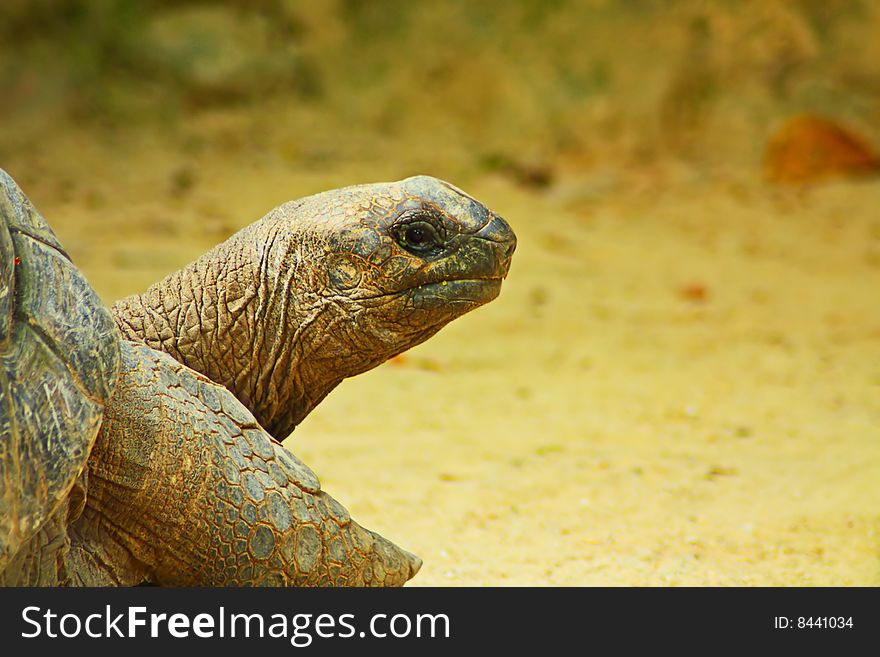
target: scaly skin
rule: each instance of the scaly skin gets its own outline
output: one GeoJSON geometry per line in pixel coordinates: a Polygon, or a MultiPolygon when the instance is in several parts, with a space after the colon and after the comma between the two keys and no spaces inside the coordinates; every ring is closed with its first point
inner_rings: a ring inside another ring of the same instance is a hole
{"type": "Polygon", "coordinates": [[[508,269],[516,238],[504,221],[449,184],[422,176],[395,183],[346,188],[286,204],[146,292],[116,304],[114,320],[130,342],[121,339],[90,286],[71,263],[49,228],[9,177],[0,172],[0,445],[0,585],[127,585],[145,583],[172,585],[401,585],[418,571],[421,560],[353,522],[345,509],[322,491],[315,475],[269,435],[283,438],[336,384],[426,339],[452,319],[495,298],[508,269]]]}
{"type": "Polygon", "coordinates": [[[282,205],[180,271],[175,272],[143,293],[120,301],[110,309],[123,336],[164,352],[233,392],[271,434],[281,441],[342,379],[359,374],[429,338],[451,320],[495,298],[505,275],[517,240],[507,224],[482,205],[450,184],[422,175],[395,183],[374,184],[335,190],[282,205]],[[413,248],[407,229],[426,224],[437,238],[426,248],[413,248]]]}
{"type": "Polygon", "coordinates": [[[2,583],[21,585],[129,585],[147,583],[166,585],[361,585],[401,585],[418,572],[421,560],[352,521],[347,510],[322,490],[314,473],[261,429],[251,414],[226,390],[164,355],[139,344],[122,342],[121,375],[81,480],[88,494],[74,498],[33,539],[32,549],[25,549],[0,576],[2,583]]]}

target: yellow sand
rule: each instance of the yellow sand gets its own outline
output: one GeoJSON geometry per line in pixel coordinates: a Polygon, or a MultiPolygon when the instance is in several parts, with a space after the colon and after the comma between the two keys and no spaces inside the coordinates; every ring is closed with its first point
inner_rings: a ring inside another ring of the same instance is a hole
{"type": "MultiPolygon", "coordinates": [[[[838,183],[798,192],[773,190],[747,172],[707,176],[670,164],[649,170],[569,169],[546,191],[528,191],[504,179],[485,175],[453,180],[507,218],[520,238],[509,279],[497,301],[457,321],[404,358],[342,384],[286,441],[358,521],[422,556],[425,564],[413,585],[880,585],[880,214],[880,182],[838,183]]],[[[143,289],[282,201],[333,187],[430,171],[380,164],[340,166],[312,175],[279,162],[192,155],[141,143],[97,143],[73,136],[9,154],[1,164],[19,181],[106,301],[143,289]]]]}

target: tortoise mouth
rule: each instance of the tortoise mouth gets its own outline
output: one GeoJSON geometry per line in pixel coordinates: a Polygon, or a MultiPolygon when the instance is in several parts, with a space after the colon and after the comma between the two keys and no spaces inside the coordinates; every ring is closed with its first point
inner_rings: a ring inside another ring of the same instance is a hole
{"type": "Polygon", "coordinates": [[[433,308],[452,303],[459,304],[482,305],[496,298],[500,292],[503,278],[498,277],[484,278],[445,280],[420,285],[409,289],[409,294],[414,305],[423,308],[433,308]]]}

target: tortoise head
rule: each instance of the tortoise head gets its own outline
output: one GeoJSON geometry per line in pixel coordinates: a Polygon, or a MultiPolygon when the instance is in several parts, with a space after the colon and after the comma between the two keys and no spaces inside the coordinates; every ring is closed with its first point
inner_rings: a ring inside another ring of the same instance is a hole
{"type": "MultiPolygon", "coordinates": [[[[335,318],[334,329],[341,341],[354,347],[362,359],[347,376],[354,375],[423,341],[453,319],[494,299],[500,292],[502,281],[507,275],[517,238],[505,220],[453,185],[428,176],[417,176],[398,182],[351,187],[306,199],[296,212],[292,244],[298,264],[298,299],[335,318]],[[306,278],[301,277],[304,270],[311,274],[306,278]]],[[[341,371],[349,369],[338,362],[341,371]]]]}
{"type": "Polygon", "coordinates": [[[179,272],[175,272],[143,294],[122,301],[113,306],[119,328],[128,339],[142,339],[231,390],[272,434],[283,439],[340,381],[367,370],[429,338],[451,320],[496,298],[508,270],[517,239],[505,221],[474,199],[448,183],[423,175],[397,182],[366,185],[338,189],[283,204],[179,272]]]}
{"type": "Polygon", "coordinates": [[[392,183],[370,184],[335,190],[282,205],[266,217],[275,236],[267,242],[269,251],[259,258],[268,266],[268,306],[285,310],[273,312],[276,341],[293,342],[292,377],[297,399],[287,423],[263,422],[283,434],[291,429],[341,380],[365,371],[429,338],[448,322],[496,298],[508,271],[517,239],[505,220],[453,185],[424,175],[392,183]]]}

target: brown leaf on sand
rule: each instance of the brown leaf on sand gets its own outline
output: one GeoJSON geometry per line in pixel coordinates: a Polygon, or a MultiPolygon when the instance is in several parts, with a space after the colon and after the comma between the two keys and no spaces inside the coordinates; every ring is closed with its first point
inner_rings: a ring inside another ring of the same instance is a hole
{"type": "Polygon", "coordinates": [[[806,184],[828,179],[848,176],[865,175],[880,172],[880,159],[865,139],[858,134],[840,125],[832,119],[815,115],[800,115],[790,119],[769,139],[764,158],[764,172],[768,181],[779,184],[806,184]]]}
{"type": "Polygon", "coordinates": [[[683,299],[695,303],[699,303],[707,301],[709,297],[709,290],[706,285],[698,282],[694,282],[680,287],[678,291],[679,296],[683,299]]]}

